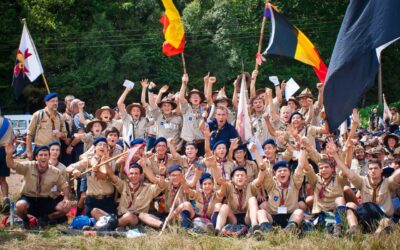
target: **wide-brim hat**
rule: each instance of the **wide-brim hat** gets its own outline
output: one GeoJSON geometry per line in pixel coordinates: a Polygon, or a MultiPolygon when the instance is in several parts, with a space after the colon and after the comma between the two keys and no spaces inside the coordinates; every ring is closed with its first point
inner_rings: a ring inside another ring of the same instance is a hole
{"type": "Polygon", "coordinates": [[[102,112],[108,110],[110,112],[111,116],[110,120],[111,119],[113,119],[115,115],[115,111],[108,106],[104,106],[100,108],[101,109],[96,110],[95,117],[98,119],[100,119],[101,115],[102,112]]]}
{"type": "Polygon", "coordinates": [[[199,95],[201,99],[200,104],[204,99],[205,101],[205,97],[204,93],[203,93],[197,89],[192,89],[188,94],[186,98],[187,98],[188,102],[190,99],[192,94],[197,94],[199,95]]]}
{"type": "Polygon", "coordinates": [[[227,101],[228,102],[228,106],[232,106],[232,100],[230,99],[224,94],[219,93],[214,102],[215,104],[216,105],[221,102],[223,101],[227,101]]]}
{"type": "Polygon", "coordinates": [[[298,107],[300,107],[300,105],[297,99],[296,101],[296,98],[292,97],[291,97],[287,100],[287,104],[289,101],[293,101],[296,105],[298,107]]]}
{"type": "Polygon", "coordinates": [[[265,88],[259,88],[261,89],[257,89],[256,92],[256,97],[261,96],[259,95],[265,94],[265,88]]]}
{"type": "Polygon", "coordinates": [[[296,97],[299,99],[305,97],[314,99],[313,98],[313,96],[311,91],[309,90],[311,89],[306,88],[296,97]]]}
{"type": "Polygon", "coordinates": [[[387,134],[384,138],[383,143],[387,148],[388,146],[388,141],[391,137],[392,138],[396,141],[395,148],[399,143],[399,136],[398,136],[395,134],[387,134]]]}
{"type": "Polygon", "coordinates": [[[139,108],[141,112],[141,116],[144,117],[145,115],[145,110],[143,106],[139,103],[132,103],[130,104],[126,107],[126,110],[129,115],[130,114],[133,107],[137,107],[139,108]]]}
{"type": "Polygon", "coordinates": [[[86,126],[86,132],[90,132],[92,128],[95,123],[100,123],[101,127],[102,127],[102,131],[106,129],[107,127],[107,123],[96,118],[95,118],[89,122],[86,126]]]}
{"type": "Polygon", "coordinates": [[[164,97],[166,98],[163,98],[159,104],[157,105],[161,108],[164,103],[168,103],[172,105],[172,109],[176,109],[177,105],[174,100],[168,99],[170,98],[164,97]]]}

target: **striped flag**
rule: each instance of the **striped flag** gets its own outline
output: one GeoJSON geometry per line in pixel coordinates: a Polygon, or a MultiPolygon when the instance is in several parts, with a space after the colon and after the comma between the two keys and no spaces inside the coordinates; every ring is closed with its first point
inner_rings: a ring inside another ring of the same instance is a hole
{"type": "Polygon", "coordinates": [[[243,143],[246,143],[253,134],[252,133],[251,125],[248,108],[248,103],[246,93],[246,87],[245,76],[243,75],[241,83],[241,86],[239,96],[239,100],[237,117],[236,124],[236,129],[243,143]]]}
{"type": "Polygon", "coordinates": [[[185,37],[184,28],[179,12],[175,6],[172,0],[161,0],[165,8],[165,12],[159,21],[164,25],[163,32],[165,38],[165,42],[163,44],[162,52],[167,56],[171,56],[179,54],[184,51],[185,43],[185,37]]]}

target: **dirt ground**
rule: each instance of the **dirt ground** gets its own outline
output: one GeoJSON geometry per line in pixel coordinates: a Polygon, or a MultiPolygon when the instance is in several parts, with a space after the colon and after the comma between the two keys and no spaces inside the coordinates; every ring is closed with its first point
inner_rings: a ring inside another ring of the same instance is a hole
{"type": "Polygon", "coordinates": [[[22,185],[23,180],[23,176],[15,173],[15,171],[11,171],[10,177],[7,177],[6,179],[9,186],[9,196],[15,198],[19,196],[22,185]]]}

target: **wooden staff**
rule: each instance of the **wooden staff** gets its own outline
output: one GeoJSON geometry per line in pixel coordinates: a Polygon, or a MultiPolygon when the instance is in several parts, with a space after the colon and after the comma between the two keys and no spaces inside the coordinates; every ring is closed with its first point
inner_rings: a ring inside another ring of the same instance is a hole
{"type": "Polygon", "coordinates": [[[182,51],[181,56],[182,62],[184,74],[187,74],[186,66],[184,54],[182,51]]]}
{"type": "MultiPolygon", "coordinates": [[[[110,162],[127,154],[128,154],[129,150],[126,151],[109,159],[96,165],[95,167],[99,167],[106,164],[110,162]]],[[[81,175],[85,174],[93,170],[94,167],[90,168],[88,168],[88,169],[81,173],[81,175]]],[[[71,181],[75,179],[77,178],[73,177],[70,179],[71,181]]]]}
{"type": "Polygon", "coordinates": [[[169,214],[168,214],[167,218],[166,218],[162,228],[158,236],[161,236],[167,225],[172,214],[174,210],[175,205],[178,197],[180,194],[182,187],[180,187],[177,192],[175,196],[171,207],[170,210],[169,214]]]}
{"type": "MultiPolygon", "coordinates": [[[[266,16],[264,14],[263,16],[262,23],[260,32],[260,36],[259,40],[258,47],[257,55],[261,53],[262,44],[262,40],[263,40],[265,24],[266,20],[266,16]]],[[[257,62],[257,61],[256,59],[255,70],[258,70],[258,66],[259,66],[257,62]]],[[[265,7],[268,7],[269,3],[268,2],[270,1],[266,0],[266,4],[265,7]]]]}

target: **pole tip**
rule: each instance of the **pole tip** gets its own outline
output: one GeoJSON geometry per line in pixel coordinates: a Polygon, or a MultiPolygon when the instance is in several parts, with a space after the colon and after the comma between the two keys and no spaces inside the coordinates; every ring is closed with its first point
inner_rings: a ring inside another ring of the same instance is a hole
{"type": "Polygon", "coordinates": [[[26,18],[22,18],[21,21],[22,24],[26,24],[26,18]]]}

